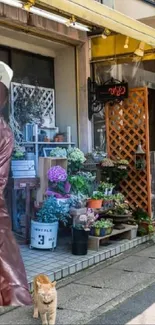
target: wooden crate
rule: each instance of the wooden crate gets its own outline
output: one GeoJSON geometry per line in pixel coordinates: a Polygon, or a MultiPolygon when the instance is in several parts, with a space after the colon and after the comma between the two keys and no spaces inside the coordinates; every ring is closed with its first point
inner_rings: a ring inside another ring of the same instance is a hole
{"type": "Polygon", "coordinates": [[[39,203],[43,202],[46,190],[47,190],[48,186],[48,180],[47,175],[48,171],[51,167],[58,166],[56,165],[60,166],[66,170],[67,170],[67,160],[66,158],[50,157],[40,157],[39,160],[39,167],[38,171],[40,180],[40,188],[37,190],[37,194],[36,201],[39,206],[39,203]]]}

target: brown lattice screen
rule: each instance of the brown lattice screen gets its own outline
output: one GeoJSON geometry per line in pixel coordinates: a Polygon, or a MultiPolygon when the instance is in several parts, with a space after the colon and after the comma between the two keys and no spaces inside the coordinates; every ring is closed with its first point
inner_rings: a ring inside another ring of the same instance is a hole
{"type": "Polygon", "coordinates": [[[121,187],[124,194],[129,201],[132,207],[135,207],[137,205],[147,211],[151,214],[151,200],[150,177],[149,145],[148,115],[148,94],[146,88],[139,88],[135,89],[131,89],[129,93],[129,97],[122,105],[116,104],[113,106],[108,105],[106,109],[106,119],[107,137],[107,141],[108,153],[110,158],[115,159],[118,157],[121,159],[127,159],[129,162],[129,171],[128,178],[122,182],[121,187]],[[135,158],[134,154],[140,141],[141,141],[143,150],[146,152],[146,167],[144,171],[137,171],[135,167],[135,158]]]}

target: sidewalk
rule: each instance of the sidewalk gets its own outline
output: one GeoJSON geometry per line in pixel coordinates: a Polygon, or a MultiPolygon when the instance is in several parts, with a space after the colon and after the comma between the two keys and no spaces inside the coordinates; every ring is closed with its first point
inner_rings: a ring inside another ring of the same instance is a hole
{"type": "MultiPolygon", "coordinates": [[[[135,248],[107,261],[100,263],[99,265],[63,280],[58,283],[58,303],[57,324],[65,325],[74,324],[85,324],[94,318],[99,316],[146,287],[155,282],[155,246],[152,240],[150,243],[146,243],[135,248]]],[[[0,324],[37,325],[41,324],[40,320],[32,320],[32,308],[27,308],[19,308],[0,316],[0,324]]]]}

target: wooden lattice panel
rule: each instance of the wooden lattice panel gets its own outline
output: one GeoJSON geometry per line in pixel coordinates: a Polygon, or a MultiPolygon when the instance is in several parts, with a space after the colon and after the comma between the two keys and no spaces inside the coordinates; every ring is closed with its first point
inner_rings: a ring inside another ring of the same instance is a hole
{"type": "Polygon", "coordinates": [[[116,104],[112,106],[108,105],[106,109],[106,117],[107,139],[107,144],[109,157],[115,160],[117,157],[121,159],[125,159],[129,161],[129,171],[128,178],[122,182],[121,187],[123,193],[129,201],[132,207],[139,206],[147,211],[151,214],[150,172],[149,151],[149,142],[148,119],[148,97],[146,88],[139,88],[130,90],[129,97],[128,99],[124,101],[122,105],[116,104]],[[138,145],[141,140],[143,150],[146,152],[146,166],[145,170],[141,171],[137,171],[135,167],[135,154],[138,145]]]}

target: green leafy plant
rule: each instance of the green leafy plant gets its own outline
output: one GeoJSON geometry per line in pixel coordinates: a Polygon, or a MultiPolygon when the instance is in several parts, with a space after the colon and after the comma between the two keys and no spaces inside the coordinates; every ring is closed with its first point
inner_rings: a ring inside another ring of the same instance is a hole
{"type": "Polygon", "coordinates": [[[92,200],[102,200],[104,196],[102,192],[98,191],[94,192],[94,193],[91,197],[92,200]]]}
{"type": "Polygon", "coordinates": [[[123,203],[121,203],[115,202],[114,205],[113,209],[108,211],[108,214],[111,215],[132,215],[132,211],[129,206],[128,202],[127,201],[123,203]]]}
{"type": "Polygon", "coordinates": [[[55,147],[57,148],[53,148],[50,153],[51,158],[52,157],[56,157],[65,158],[67,157],[67,152],[65,148],[55,147]]]}
{"type": "Polygon", "coordinates": [[[102,220],[98,220],[91,226],[94,228],[102,229],[105,228],[109,228],[113,227],[113,222],[109,219],[100,219],[102,220]]]}
{"type": "Polygon", "coordinates": [[[25,155],[24,154],[22,151],[14,151],[12,157],[13,160],[24,160],[25,155]]]}
{"type": "Polygon", "coordinates": [[[70,217],[69,213],[70,205],[66,203],[67,204],[65,204],[59,200],[58,201],[55,197],[51,196],[51,197],[44,201],[42,206],[40,210],[37,213],[37,221],[43,223],[52,223],[57,221],[61,221],[64,225],[66,225],[70,217]]]}

